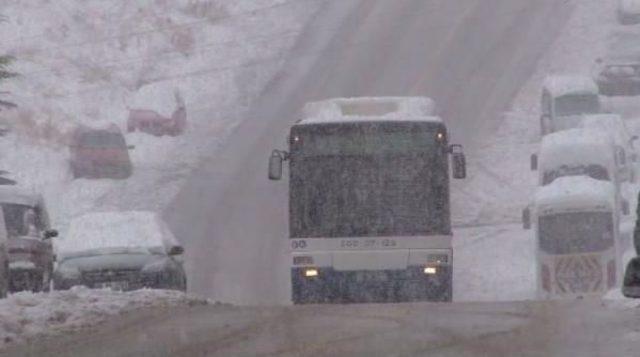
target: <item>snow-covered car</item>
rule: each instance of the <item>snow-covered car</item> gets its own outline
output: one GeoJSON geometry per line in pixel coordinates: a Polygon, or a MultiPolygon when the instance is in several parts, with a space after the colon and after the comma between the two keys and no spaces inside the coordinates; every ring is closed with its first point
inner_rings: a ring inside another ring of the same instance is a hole
{"type": "Polygon", "coordinates": [[[609,36],[606,54],[602,57],[597,59],[594,74],[594,78],[597,84],[600,94],[607,96],[634,96],[640,94],[640,31],[635,30],[627,30],[615,31],[609,36]]]}
{"type": "Polygon", "coordinates": [[[617,18],[619,23],[623,25],[632,25],[640,23],[640,0],[619,0],[617,7],[617,18]]]}
{"type": "Polygon", "coordinates": [[[10,275],[10,291],[14,292],[26,290],[36,292],[49,290],[54,264],[53,248],[51,239],[57,236],[57,231],[51,229],[48,214],[44,200],[41,195],[16,187],[10,186],[8,187],[0,187],[0,206],[2,206],[4,219],[9,240],[8,244],[10,275]]]}
{"type": "MultiPolygon", "coordinates": [[[[3,298],[7,296],[9,289],[9,267],[8,244],[7,233],[5,228],[4,219],[2,214],[0,214],[0,298],[3,298]]],[[[0,212],[2,209],[0,206],[0,212]]]]}
{"type": "Polygon", "coordinates": [[[601,112],[601,105],[596,84],[591,78],[583,76],[572,76],[564,75],[562,76],[550,76],[545,79],[542,89],[540,127],[542,136],[558,131],[564,130],[577,127],[580,122],[580,117],[585,114],[595,114],[601,112]]]}
{"type": "Polygon", "coordinates": [[[186,290],[187,284],[186,277],[181,256],[184,251],[164,221],[156,213],[141,211],[130,211],[126,212],[104,212],[87,214],[72,220],[66,238],[58,242],[58,265],[54,274],[54,289],[68,289],[76,285],[82,285],[92,288],[109,288],[126,291],[147,288],[186,290]]]}
{"type": "Polygon", "coordinates": [[[162,135],[176,136],[182,134],[186,126],[187,118],[187,113],[184,101],[177,91],[175,97],[176,103],[176,107],[170,117],[161,114],[154,110],[146,109],[130,109],[127,124],[127,131],[132,132],[139,131],[156,136],[164,136],[162,135]]]}
{"type": "Polygon", "coordinates": [[[127,146],[124,136],[120,130],[114,123],[103,128],[94,128],[83,126],[78,127],[72,136],[72,141],[70,147],[70,166],[74,178],[104,178],[125,179],[132,175],[132,165],[128,150],[131,148],[127,146]]]}

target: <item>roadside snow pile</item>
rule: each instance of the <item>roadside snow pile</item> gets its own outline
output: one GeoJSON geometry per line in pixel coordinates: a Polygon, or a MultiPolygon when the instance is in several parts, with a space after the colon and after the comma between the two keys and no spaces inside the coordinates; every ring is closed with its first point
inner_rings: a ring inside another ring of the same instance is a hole
{"type": "Polygon", "coordinates": [[[102,290],[94,290],[82,287],[75,287],[67,291],[56,291],[48,294],[18,293],[0,301],[0,350],[10,343],[20,342],[39,335],[50,335],[77,330],[96,325],[115,315],[123,314],[136,309],[154,307],[171,307],[183,305],[206,304],[206,300],[192,298],[182,292],[159,290],[140,290],[132,292],[118,292],[106,289],[102,290]]]}
{"type": "Polygon", "coordinates": [[[283,64],[286,53],[293,45],[304,25],[323,2],[316,0],[241,0],[231,1],[209,0],[155,0],[114,2],[75,0],[8,0],[0,2],[0,13],[5,21],[0,22],[0,31],[7,35],[0,44],[0,53],[12,54],[17,59],[11,68],[21,76],[2,85],[2,90],[12,92],[8,98],[19,105],[18,110],[1,112],[0,121],[10,124],[13,132],[0,139],[0,169],[9,170],[22,185],[43,193],[49,205],[53,221],[63,234],[71,218],[91,210],[161,210],[172,198],[184,180],[204,155],[209,154],[224,137],[239,122],[254,100],[283,64]],[[133,176],[124,181],[72,179],[69,170],[69,137],[75,126],[112,122],[125,132],[129,109],[148,109],[169,116],[176,106],[176,91],[184,99],[187,113],[186,131],[179,137],[156,137],[139,133],[127,134],[126,141],[136,147],[130,153],[134,168],[133,176]]]}

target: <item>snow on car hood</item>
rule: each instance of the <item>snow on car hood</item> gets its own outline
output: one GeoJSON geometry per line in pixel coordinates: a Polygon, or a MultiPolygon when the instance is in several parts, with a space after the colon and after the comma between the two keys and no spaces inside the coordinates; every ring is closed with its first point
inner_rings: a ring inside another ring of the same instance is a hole
{"type": "Polygon", "coordinates": [[[179,244],[164,222],[153,212],[133,211],[129,212],[104,212],[87,214],[72,221],[66,238],[58,240],[58,255],[67,256],[106,249],[125,250],[129,249],[140,252],[161,251],[166,251],[167,248],[179,244]]]}
{"type": "Polygon", "coordinates": [[[141,269],[146,265],[160,259],[165,259],[167,255],[153,254],[148,250],[143,248],[125,249],[111,248],[113,249],[99,249],[64,255],[60,257],[60,266],[76,268],[81,271],[100,269],[141,269]]]}

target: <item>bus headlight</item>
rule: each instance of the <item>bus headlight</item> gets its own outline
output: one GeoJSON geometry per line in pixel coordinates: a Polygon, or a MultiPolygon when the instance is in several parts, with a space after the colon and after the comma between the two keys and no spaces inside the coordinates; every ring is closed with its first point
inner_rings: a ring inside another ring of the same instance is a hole
{"type": "Polygon", "coordinates": [[[319,274],[318,270],[314,268],[307,268],[309,269],[305,269],[304,272],[305,277],[309,278],[313,277],[317,277],[319,274]]]}
{"type": "Polygon", "coordinates": [[[437,268],[432,266],[431,266],[424,267],[424,271],[423,269],[424,274],[429,275],[433,275],[437,274],[437,268]]]}

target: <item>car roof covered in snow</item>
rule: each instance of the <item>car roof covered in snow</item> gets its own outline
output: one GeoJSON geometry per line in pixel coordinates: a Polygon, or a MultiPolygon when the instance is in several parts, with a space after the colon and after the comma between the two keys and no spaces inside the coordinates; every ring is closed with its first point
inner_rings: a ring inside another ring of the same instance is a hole
{"type": "Polygon", "coordinates": [[[36,206],[43,203],[43,199],[42,195],[30,190],[23,188],[15,186],[0,186],[0,203],[9,203],[22,205],[35,207],[36,206]]]}
{"type": "Polygon", "coordinates": [[[335,98],[306,104],[303,109],[303,119],[297,122],[298,125],[349,122],[395,121],[443,122],[440,118],[435,115],[435,104],[433,100],[427,97],[361,97],[359,98],[335,98]]]}
{"type": "Polygon", "coordinates": [[[574,128],[549,134],[543,137],[541,144],[539,161],[542,169],[547,168],[553,168],[565,165],[601,164],[605,167],[611,167],[615,162],[613,139],[608,133],[596,131],[591,129],[578,128],[574,128]]]}
{"type": "Polygon", "coordinates": [[[545,80],[543,86],[554,97],[559,97],[567,95],[573,95],[598,94],[598,88],[592,78],[586,76],[572,75],[555,75],[553,76],[548,76],[545,80]]]}
{"type": "Polygon", "coordinates": [[[591,114],[582,116],[581,123],[581,127],[586,129],[595,130],[608,133],[618,145],[628,146],[628,142],[624,142],[630,140],[630,137],[624,121],[620,115],[616,114],[591,114]]]}
{"type": "Polygon", "coordinates": [[[127,211],[123,212],[99,212],[86,214],[72,220],[66,238],[58,240],[58,251],[61,255],[107,248],[167,248],[178,244],[174,236],[168,227],[156,213],[145,211],[127,211]]]}
{"type": "Polygon", "coordinates": [[[615,208],[615,186],[610,182],[597,180],[587,176],[569,176],[558,178],[548,185],[540,187],[536,191],[534,200],[536,209],[538,214],[542,214],[554,212],[561,212],[581,210],[606,210],[613,211],[615,208]]]}
{"type": "Polygon", "coordinates": [[[640,31],[636,28],[631,28],[627,27],[627,28],[622,29],[611,32],[607,41],[608,43],[606,56],[605,57],[610,64],[629,64],[638,63],[640,60],[640,31]]]}

